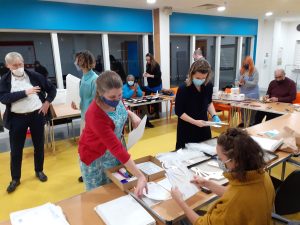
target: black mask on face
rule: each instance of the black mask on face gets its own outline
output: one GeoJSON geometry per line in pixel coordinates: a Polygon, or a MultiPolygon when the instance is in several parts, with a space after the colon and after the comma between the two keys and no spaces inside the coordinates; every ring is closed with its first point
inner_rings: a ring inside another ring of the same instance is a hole
{"type": "Polygon", "coordinates": [[[243,69],[248,70],[249,68],[249,66],[250,65],[246,64],[242,66],[245,68],[243,69]]]}
{"type": "Polygon", "coordinates": [[[279,84],[283,83],[284,80],[277,80],[275,81],[279,84]]]}

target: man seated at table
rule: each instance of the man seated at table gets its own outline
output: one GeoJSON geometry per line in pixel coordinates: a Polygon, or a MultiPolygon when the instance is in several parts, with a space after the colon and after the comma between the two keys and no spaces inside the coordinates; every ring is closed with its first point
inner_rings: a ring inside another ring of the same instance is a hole
{"type": "MultiPolygon", "coordinates": [[[[285,76],[285,71],[282,69],[276,69],[274,75],[274,80],[270,82],[266,95],[263,98],[268,101],[272,102],[276,102],[291,103],[296,99],[296,85],[294,81],[285,76]]],[[[281,115],[280,114],[258,111],[255,118],[255,124],[261,123],[261,122],[266,115],[266,120],[269,120],[277,117],[281,115]]]]}
{"type": "MultiPolygon", "coordinates": [[[[126,79],[126,83],[123,86],[123,98],[128,99],[132,98],[141,97],[143,96],[143,93],[139,85],[135,81],[135,77],[132,75],[128,75],[126,79]]],[[[143,119],[143,116],[148,114],[148,110],[146,105],[144,105],[138,107],[141,112],[141,116],[143,119]]],[[[146,127],[153,128],[154,126],[155,125],[151,124],[148,118],[147,116],[147,118],[146,127]]]]}

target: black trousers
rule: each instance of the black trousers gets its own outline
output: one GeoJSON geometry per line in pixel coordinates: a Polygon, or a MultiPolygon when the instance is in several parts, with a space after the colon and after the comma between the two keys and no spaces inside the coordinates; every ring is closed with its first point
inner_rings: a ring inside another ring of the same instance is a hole
{"type": "Polygon", "coordinates": [[[255,120],[254,125],[259,124],[260,124],[265,116],[266,116],[266,120],[270,120],[275,118],[281,116],[280,114],[265,112],[261,111],[257,111],[255,116],[255,120]]]}
{"type": "Polygon", "coordinates": [[[20,114],[12,113],[11,118],[11,126],[9,132],[10,143],[11,151],[11,160],[10,162],[11,176],[13,180],[20,180],[21,176],[21,168],[22,164],[23,148],[25,143],[26,135],[28,127],[30,128],[34,150],[34,168],[36,172],[43,171],[44,157],[44,132],[45,118],[41,112],[39,115],[38,110],[34,111],[34,112],[26,114],[20,114]]]}

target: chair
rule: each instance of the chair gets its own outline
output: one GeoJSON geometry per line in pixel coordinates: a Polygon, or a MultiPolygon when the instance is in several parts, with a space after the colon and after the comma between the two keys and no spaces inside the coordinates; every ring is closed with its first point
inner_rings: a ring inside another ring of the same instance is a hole
{"type": "Polygon", "coordinates": [[[293,104],[300,104],[300,92],[297,92],[296,98],[293,102],[293,104]]]}
{"type": "Polygon", "coordinates": [[[173,107],[175,107],[175,99],[178,89],[178,87],[173,87],[175,88],[170,88],[170,90],[172,90],[174,94],[174,96],[175,96],[173,100],[170,101],[170,114],[169,115],[171,119],[173,107]]]}
{"type": "Polygon", "coordinates": [[[273,183],[275,187],[278,186],[276,190],[275,203],[274,202],[275,208],[275,213],[272,213],[272,216],[273,220],[278,221],[285,224],[300,224],[300,221],[292,221],[283,217],[282,215],[287,215],[296,213],[300,212],[300,191],[299,193],[300,187],[300,170],[295,170],[283,181],[281,181],[273,177],[272,178],[273,183]]]}

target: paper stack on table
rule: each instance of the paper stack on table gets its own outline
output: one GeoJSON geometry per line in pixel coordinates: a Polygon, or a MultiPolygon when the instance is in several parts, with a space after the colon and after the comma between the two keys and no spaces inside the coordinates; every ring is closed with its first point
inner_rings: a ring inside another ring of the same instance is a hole
{"type": "Polygon", "coordinates": [[[156,224],[155,220],[131,195],[127,195],[99,205],[94,208],[97,213],[107,225],[152,225],[156,224]]]}
{"type": "Polygon", "coordinates": [[[263,150],[274,152],[276,150],[283,144],[283,139],[277,140],[272,139],[268,138],[257,137],[255,136],[251,136],[252,139],[258,143],[263,150]]]}
{"type": "Polygon", "coordinates": [[[23,210],[11,213],[10,216],[10,220],[12,225],[69,225],[60,207],[50,203],[46,203],[46,204],[33,208],[23,210]]]}

